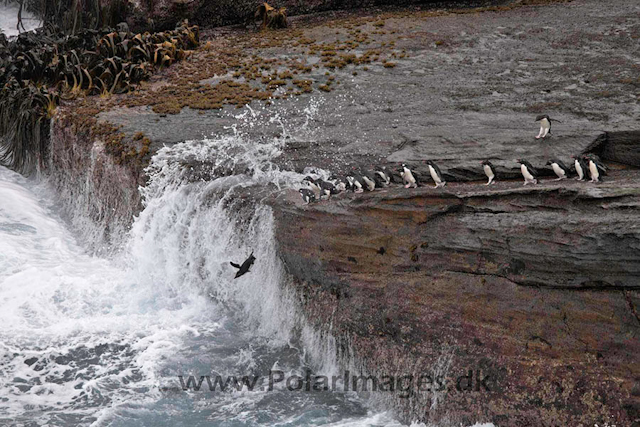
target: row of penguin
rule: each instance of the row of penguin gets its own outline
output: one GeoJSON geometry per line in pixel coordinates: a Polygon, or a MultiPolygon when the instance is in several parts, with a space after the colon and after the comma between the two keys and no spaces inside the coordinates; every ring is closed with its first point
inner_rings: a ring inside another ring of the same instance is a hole
{"type": "MultiPolygon", "coordinates": [[[[302,180],[306,187],[299,189],[302,199],[307,203],[313,202],[347,190],[359,193],[389,186],[393,180],[389,171],[384,167],[379,167],[374,170],[357,173],[351,173],[345,176],[332,176],[327,180],[307,176],[302,180]]],[[[600,182],[602,176],[606,175],[607,169],[601,160],[597,155],[589,153],[573,156],[576,179],[582,181],[590,178],[590,182],[600,182]]],[[[523,159],[518,159],[524,180],[524,185],[538,183],[539,172],[527,161],[523,159]]],[[[406,165],[402,164],[398,172],[403,182],[405,188],[417,187],[420,182],[419,176],[406,165]]],[[[556,182],[567,178],[573,173],[561,160],[555,159],[547,162],[557,176],[556,182]]],[[[445,187],[446,183],[438,166],[432,160],[426,160],[431,178],[435,184],[435,188],[445,187]]],[[[488,179],[487,185],[495,184],[497,175],[495,168],[488,159],[480,163],[488,179]]]]}

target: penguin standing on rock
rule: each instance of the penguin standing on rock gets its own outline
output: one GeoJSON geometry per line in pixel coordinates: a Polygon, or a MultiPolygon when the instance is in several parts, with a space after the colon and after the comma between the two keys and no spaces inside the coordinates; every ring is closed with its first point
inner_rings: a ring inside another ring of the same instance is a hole
{"type": "Polygon", "coordinates": [[[354,193],[362,193],[364,190],[362,182],[357,177],[353,175],[350,175],[346,177],[346,178],[349,184],[349,186],[354,193]]]}
{"type": "Polygon", "coordinates": [[[374,178],[378,187],[385,187],[389,186],[391,182],[391,178],[387,172],[385,167],[379,167],[375,169],[375,174],[374,178]]]}
{"type": "Polygon", "coordinates": [[[443,187],[447,184],[443,177],[439,168],[433,161],[429,160],[428,159],[425,163],[427,164],[430,172],[430,174],[435,183],[436,184],[434,188],[443,187]]]}
{"type": "Polygon", "coordinates": [[[402,170],[400,173],[401,176],[405,185],[403,186],[406,188],[412,187],[413,188],[417,188],[418,186],[417,181],[412,172],[403,162],[402,166],[402,170]]]}
{"type": "Polygon", "coordinates": [[[594,154],[585,154],[584,158],[588,165],[589,175],[590,173],[591,178],[590,182],[602,182],[602,176],[607,175],[607,168],[602,162],[598,156],[594,154]]]}
{"type": "Polygon", "coordinates": [[[550,165],[555,173],[558,177],[555,181],[559,181],[567,178],[570,172],[569,168],[561,161],[561,160],[558,159],[554,160],[549,160],[546,165],[550,165]]]}
{"type": "Polygon", "coordinates": [[[302,183],[307,185],[310,190],[314,193],[316,199],[319,199],[321,196],[321,188],[311,176],[307,176],[303,179],[302,183]]]}
{"type": "Polygon", "coordinates": [[[364,172],[361,174],[362,182],[364,185],[364,189],[367,191],[374,191],[376,187],[375,175],[372,173],[368,172],[364,172]]]}
{"type": "Polygon", "coordinates": [[[334,186],[337,192],[343,192],[347,190],[347,182],[345,178],[333,175],[329,178],[329,182],[331,182],[334,186]]]}
{"type": "Polygon", "coordinates": [[[578,155],[578,156],[575,155],[571,157],[574,159],[574,165],[576,172],[577,175],[576,180],[577,180],[581,181],[586,179],[587,177],[588,171],[588,167],[587,163],[582,157],[578,155]]]}
{"type": "Polygon", "coordinates": [[[300,189],[299,190],[299,194],[300,192],[302,198],[306,205],[307,204],[308,204],[315,201],[316,200],[315,193],[311,190],[306,188],[302,188],[300,189]]]}
{"type": "Polygon", "coordinates": [[[315,182],[318,187],[319,185],[321,193],[320,198],[321,200],[324,195],[328,200],[330,196],[334,194],[338,194],[338,192],[334,185],[331,182],[325,181],[321,179],[317,179],[315,182]]]}
{"type": "Polygon", "coordinates": [[[535,120],[540,122],[540,129],[539,134],[535,137],[536,139],[545,138],[551,131],[551,122],[553,121],[560,122],[560,121],[553,119],[551,119],[548,115],[544,114],[545,115],[538,115],[535,120]]]}
{"type": "Polygon", "coordinates": [[[495,179],[497,175],[496,171],[492,163],[488,160],[484,160],[484,161],[480,163],[483,165],[483,169],[485,173],[488,178],[488,182],[485,185],[495,184],[495,179]]]}
{"type": "Polygon", "coordinates": [[[528,161],[522,159],[516,160],[521,166],[521,172],[524,178],[524,184],[525,186],[530,183],[536,184],[538,183],[537,176],[538,178],[538,173],[528,161]]]}

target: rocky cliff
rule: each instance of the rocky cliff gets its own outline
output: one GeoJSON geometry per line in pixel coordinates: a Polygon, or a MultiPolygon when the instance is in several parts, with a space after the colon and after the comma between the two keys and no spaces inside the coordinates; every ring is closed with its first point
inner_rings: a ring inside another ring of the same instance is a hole
{"type": "Polygon", "coordinates": [[[613,182],[595,187],[578,183],[545,183],[534,188],[522,188],[521,182],[502,182],[488,189],[480,184],[452,184],[444,190],[394,188],[357,196],[347,195],[305,207],[283,196],[273,204],[279,224],[277,235],[281,254],[290,273],[297,278],[302,300],[311,321],[332,334],[363,362],[364,371],[380,378],[382,374],[443,376],[448,382],[444,390],[414,393],[408,400],[395,393],[379,393],[409,421],[417,417],[423,421],[471,424],[480,420],[490,420],[499,425],[590,425],[607,421],[619,425],[632,425],[639,418],[638,383],[640,276],[640,186],[638,173],[623,173],[613,182]],[[457,381],[473,370],[473,389],[464,391],[466,380],[457,381]],[[478,374],[482,380],[489,376],[487,388],[476,383],[478,374]]]}
{"type": "MultiPolygon", "coordinates": [[[[277,192],[268,200],[275,214],[279,252],[311,324],[336,338],[339,357],[373,375],[427,374],[446,379],[447,386],[402,397],[397,393],[380,392],[372,395],[408,421],[416,419],[454,425],[491,420],[500,426],[635,425],[640,421],[639,321],[640,231],[638,227],[640,180],[636,167],[638,111],[637,41],[640,36],[636,1],[619,0],[614,8],[595,0],[583,0],[545,6],[450,12],[417,10],[384,13],[373,11],[310,25],[302,19],[287,31],[245,37],[225,28],[208,33],[209,41],[186,62],[171,66],[134,93],[101,101],[99,121],[112,123],[129,138],[142,131],[152,142],[151,149],[191,139],[230,134],[243,119],[236,108],[248,103],[263,122],[245,129],[248,140],[291,136],[276,163],[281,169],[300,171],[310,166],[336,172],[385,165],[391,169],[406,161],[426,179],[425,159],[436,160],[449,182],[445,189],[395,187],[361,195],[348,194],[304,207],[294,189],[277,192]],[[603,184],[545,181],[536,187],[522,187],[515,159],[523,157],[542,169],[549,158],[563,158],[585,151],[598,151],[613,169],[603,184]],[[556,117],[550,139],[534,140],[539,127],[533,118],[542,112],[556,117]],[[479,161],[490,157],[498,167],[499,183],[485,188],[479,161]],[[267,105],[262,103],[263,90],[269,90],[267,105]]],[[[93,221],[125,225],[140,206],[136,189],[144,180],[139,169],[118,165],[104,153],[102,140],[69,130],[78,120],[54,120],[54,176],[66,201],[87,195],[93,221]]],[[[197,173],[194,179],[208,179],[212,164],[191,165],[197,173]]]]}

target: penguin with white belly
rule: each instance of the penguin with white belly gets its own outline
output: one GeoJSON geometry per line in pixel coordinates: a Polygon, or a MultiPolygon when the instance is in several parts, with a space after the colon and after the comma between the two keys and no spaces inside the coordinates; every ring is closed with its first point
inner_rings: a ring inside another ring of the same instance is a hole
{"type": "Polygon", "coordinates": [[[375,176],[372,172],[364,171],[361,175],[362,182],[364,185],[364,189],[367,191],[374,191],[376,187],[376,183],[375,176]]]}
{"type": "Polygon", "coordinates": [[[428,160],[425,162],[428,166],[428,168],[431,176],[436,185],[435,186],[434,188],[444,187],[446,185],[446,181],[445,181],[439,168],[432,160],[428,160]]]}
{"type": "Polygon", "coordinates": [[[521,172],[524,178],[524,184],[525,186],[530,183],[534,184],[538,184],[537,176],[538,178],[538,173],[528,161],[523,159],[516,160],[521,166],[521,172]]]}
{"type": "Polygon", "coordinates": [[[588,173],[588,164],[581,155],[575,155],[571,157],[574,159],[574,166],[577,175],[576,180],[583,181],[581,180],[586,180],[588,173]]]}
{"type": "Polygon", "coordinates": [[[590,182],[599,182],[603,181],[602,176],[607,175],[607,168],[598,156],[594,154],[587,154],[583,156],[588,168],[589,174],[591,178],[590,182]]]}
{"type": "Polygon", "coordinates": [[[494,166],[493,165],[489,160],[485,160],[481,162],[484,172],[488,179],[488,181],[485,185],[489,186],[487,185],[495,184],[495,180],[497,176],[497,173],[494,166]]]}
{"type": "Polygon", "coordinates": [[[544,139],[547,135],[551,133],[551,122],[553,121],[561,123],[560,121],[555,119],[551,119],[548,115],[545,114],[536,116],[536,121],[540,121],[540,129],[539,134],[534,138],[538,139],[542,138],[544,139]]]}
{"type": "Polygon", "coordinates": [[[402,166],[400,173],[404,183],[404,188],[417,188],[418,186],[417,180],[414,175],[412,171],[408,168],[406,164],[403,163],[402,166]]]}
{"type": "Polygon", "coordinates": [[[389,174],[387,172],[385,167],[377,167],[375,170],[375,174],[374,179],[375,181],[377,186],[381,188],[389,186],[391,182],[391,178],[389,174]]]}
{"type": "Polygon", "coordinates": [[[549,160],[546,164],[551,166],[554,172],[558,177],[555,181],[559,181],[567,178],[570,173],[570,169],[559,159],[549,160]]]}
{"type": "Polygon", "coordinates": [[[299,194],[300,192],[302,198],[306,205],[307,204],[308,204],[315,201],[316,200],[315,193],[311,190],[307,188],[302,188],[300,189],[299,190],[299,194]]]}

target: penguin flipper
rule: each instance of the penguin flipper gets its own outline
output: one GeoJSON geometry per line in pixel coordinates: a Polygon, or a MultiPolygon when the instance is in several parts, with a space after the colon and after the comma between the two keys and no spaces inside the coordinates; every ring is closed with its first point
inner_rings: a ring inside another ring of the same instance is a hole
{"type": "Polygon", "coordinates": [[[241,267],[240,265],[233,262],[230,262],[231,266],[236,267],[234,268],[240,269],[241,267]]]}

